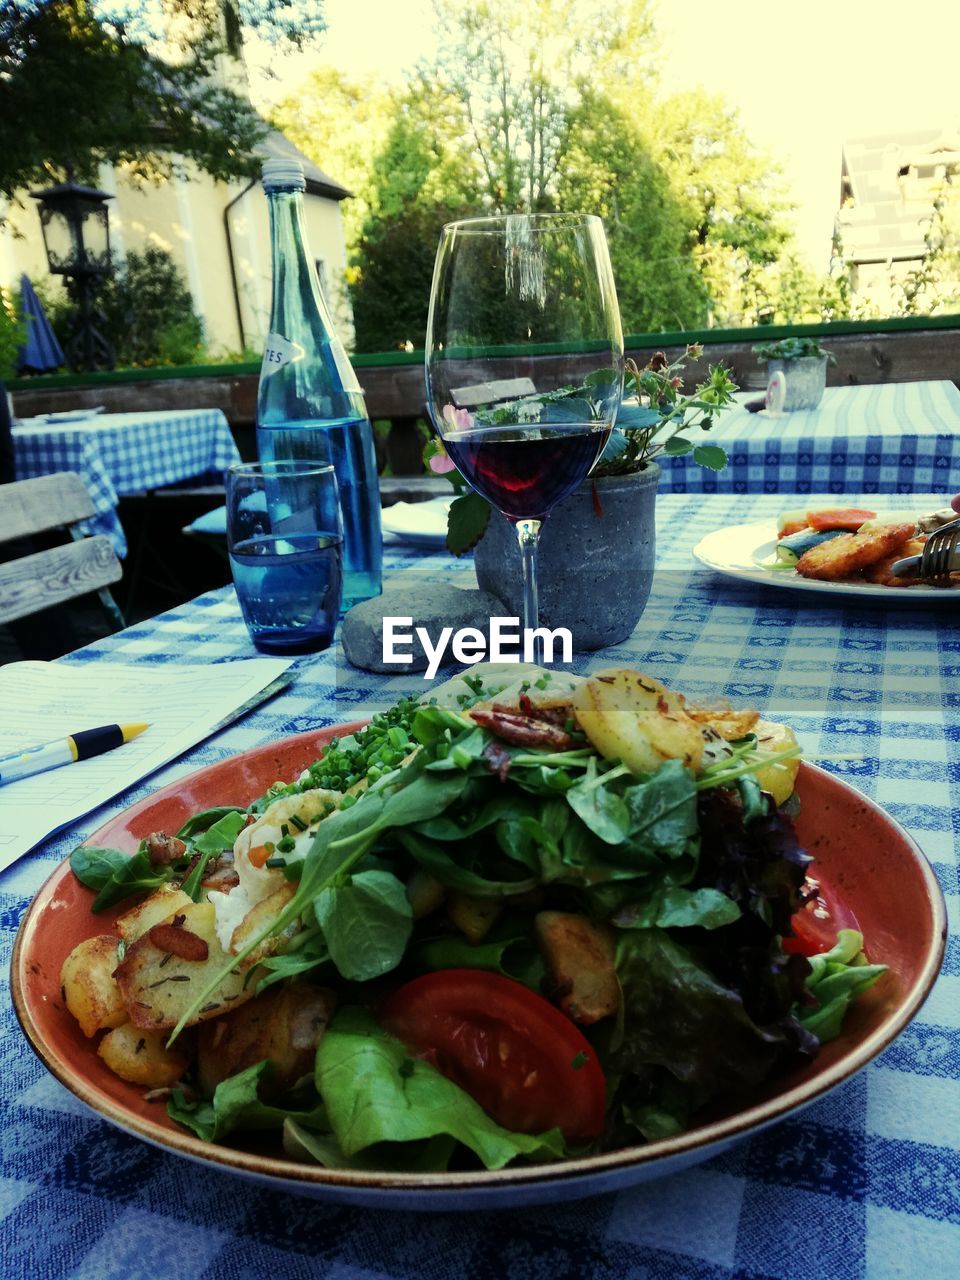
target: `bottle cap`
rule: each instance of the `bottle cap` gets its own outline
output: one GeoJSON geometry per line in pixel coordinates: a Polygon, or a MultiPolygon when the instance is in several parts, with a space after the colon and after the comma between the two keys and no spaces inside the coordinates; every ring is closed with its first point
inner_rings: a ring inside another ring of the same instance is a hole
{"type": "Polygon", "coordinates": [[[303,165],[298,159],[292,158],[271,158],[264,161],[262,165],[262,183],[265,188],[291,188],[303,191],[306,187],[303,165]]]}

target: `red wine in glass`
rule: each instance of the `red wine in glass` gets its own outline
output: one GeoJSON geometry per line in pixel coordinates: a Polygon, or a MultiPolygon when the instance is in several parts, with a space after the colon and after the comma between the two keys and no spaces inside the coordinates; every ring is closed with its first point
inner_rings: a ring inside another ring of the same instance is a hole
{"type": "Polygon", "coordinates": [[[595,465],[609,437],[610,427],[584,423],[540,424],[535,428],[507,425],[470,430],[447,435],[444,442],[446,450],[468,483],[511,521],[528,519],[543,520],[558,502],[574,491],[595,465]]]}

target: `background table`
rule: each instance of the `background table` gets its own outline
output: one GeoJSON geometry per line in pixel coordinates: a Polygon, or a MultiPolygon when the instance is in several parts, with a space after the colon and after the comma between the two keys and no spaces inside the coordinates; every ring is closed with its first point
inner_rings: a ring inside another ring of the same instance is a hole
{"type": "MultiPolygon", "coordinates": [[[[877,1062],[816,1105],[703,1166],[637,1189],[550,1208],[483,1214],[413,1215],[350,1210],[273,1190],[163,1154],[101,1122],[46,1073],[24,1044],[8,1001],[3,1003],[2,1150],[0,1157],[0,1253],[3,1276],[79,1280],[248,1280],[329,1277],[333,1280],[485,1280],[489,1277],[608,1280],[642,1277],[693,1280],[957,1280],[960,1233],[960,949],[952,936],[942,976],[917,1020],[877,1062]]],[[[876,799],[911,831],[932,862],[947,897],[953,936],[960,902],[955,844],[960,827],[960,602],[876,605],[727,581],[693,565],[688,550],[706,531],[742,519],[741,499],[666,496],[658,501],[663,550],[649,606],[629,642],[600,654],[576,656],[580,672],[612,661],[634,663],[683,691],[758,706],[795,725],[809,755],[847,755],[824,764],[876,799]]],[[[116,801],[110,812],[194,769],[280,735],[357,718],[425,686],[419,677],[383,678],[352,670],[332,651],[299,661],[297,682],[279,697],[116,801]]],[[[116,660],[132,664],[225,661],[253,655],[231,591],[225,589],[71,655],[70,662],[116,660]]],[[[0,940],[8,956],[18,921],[41,882],[79,841],[106,819],[102,809],[0,876],[0,940]]],[[[390,549],[388,567],[469,585],[470,563],[390,549]]],[[[772,516],[783,499],[760,498],[756,516],[772,516]]]]}
{"type": "Polygon", "coordinates": [[[954,492],[960,487],[960,390],[950,381],[939,381],[828,388],[818,409],[775,416],[748,413],[742,402],[758,398],[755,393],[739,397],[740,405],[725,412],[707,435],[695,431],[690,437],[723,445],[729,456],[729,466],[720,474],[701,468],[688,456],[658,460],[664,471],[659,492],[851,494],[954,492]]]}
{"type": "Polygon", "coordinates": [[[82,477],[98,515],[89,523],[88,532],[107,534],[119,556],[126,555],[126,538],[116,511],[119,498],[209,474],[220,475],[230,465],[241,460],[225,416],[218,408],[171,412],[167,411],[96,415],[75,423],[48,423],[27,419],[12,428],[18,480],[65,470],[75,471],[82,477]]]}

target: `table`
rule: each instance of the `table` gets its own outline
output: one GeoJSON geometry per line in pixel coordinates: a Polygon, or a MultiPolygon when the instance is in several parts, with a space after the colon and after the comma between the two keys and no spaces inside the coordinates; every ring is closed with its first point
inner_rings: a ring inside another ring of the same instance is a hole
{"type": "MultiPolygon", "coordinates": [[[[0,1009],[6,1049],[0,1083],[5,1119],[0,1171],[0,1251],[7,1275],[78,1280],[243,1280],[267,1276],[455,1280],[497,1276],[624,1280],[625,1276],[708,1280],[956,1280],[960,1240],[960,945],[952,937],[941,978],[917,1020],[872,1066],[813,1107],[705,1165],[645,1187],[557,1207],[481,1214],[410,1215],[355,1211],[277,1193],[159,1152],[101,1122],[46,1073],[22,1043],[8,1001],[0,1009]]],[[[956,605],[859,604],[720,579],[693,564],[688,551],[705,532],[743,518],[737,496],[663,496],[658,501],[662,551],[650,604],[629,642],[600,654],[576,656],[578,671],[613,661],[631,662],[694,696],[718,694],[771,711],[793,724],[809,754],[856,755],[824,764],[884,804],[918,839],[938,873],[956,935],[960,889],[955,843],[960,827],[960,639],[956,605]]],[[[297,680],[286,692],[116,801],[110,812],[189,771],[277,736],[363,716],[424,685],[418,676],[385,678],[354,671],[332,651],[299,661],[297,680]]],[[[136,664],[232,660],[253,655],[232,592],[225,588],[79,651],[68,660],[85,664],[106,658],[136,664]]],[[[102,809],[0,876],[0,943],[8,954],[18,922],[42,880],[107,814],[102,809]]],[[[464,586],[471,581],[470,563],[389,548],[388,570],[420,569],[464,586]]],[[[783,499],[757,498],[754,516],[772,517],[783,499]]]]}
{"type": "Polygon", "coordinates": [[[230,465],[241,460],[225,416],[219,408],[95,415],[79,422],[48,423],[38,419],[23,420],[12,429],[18,480],[65,470],[76,471],[82,478],[97,512],[85,532],[106,534],[120,557],[126,555],[127,541],[116,511],[119,498],[212,473],[219,475],[230,465]]]}
{"type": "Polygon", "coordinates": [[[743,403],[757,398],[757,393],[738,396],[739,405],[726,411],[703,440],[722,445],[729,455],[729,466],[719,474],[697,466],[688,455],[658,460],[665,473],[660,481],[660,493],[797,493],[852,494],[954,492],[960,487],[960,391],[950,380],[827,388],[819,409],[776,416],[749,413],[743,403]]]}

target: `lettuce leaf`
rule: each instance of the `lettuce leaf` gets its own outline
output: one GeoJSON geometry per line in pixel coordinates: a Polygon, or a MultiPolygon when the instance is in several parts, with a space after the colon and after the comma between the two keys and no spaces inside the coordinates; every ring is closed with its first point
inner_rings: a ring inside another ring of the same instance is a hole
{"type": "Polygon", "coordinates": [[[840,1034],[843,1020],[851,1002],[870,987],[888,968],[884,965],[869,964],[864,953],[862,934],[853,930],[839,930],[837,943],[831,950],[810,958],[811,973],[806,982],[807,990],[816,1002],[816,1007],[805,1005],[797,1009],[798,1021],[822,1043],[835,1038],[840,1034]]]}
{"type": "Polygon", "coordinates": [[[355,1007],[340,1010],[320,1043],[317,1055],[315,1081],[339,1148],[348,1159],[374,1144],[418,1141],[446,1133],[473,1151],[488,1169],[500,1168],[518,1156],[550,1160],[565,1155],[564,1139],[556,1128],[541,1135],[515,1134],[501,1127],[462,1089],[421,1060],[411,1058],[403,1044],[383,1031],[368,1013],[355,1007]]]}
{"type": "Polygon", "coordinates": [[[187,1099],[182,1090],[175,1090],[167,1104],[167,1111],[171,1118],[188,1128],[205,1141],[219,1141],[235,1130],[280,1130],[287,1119],[292,1117],[312,1126],[325,1126],[325,1113],[321,1104],[314,1102],[302,1109],[261,1102],[259,1091],[262,1084],[269,1081],[274,1067],[269,1060],[264,1060],[224,1080],[217,1086],[211,1099],[187,1099]]]}

